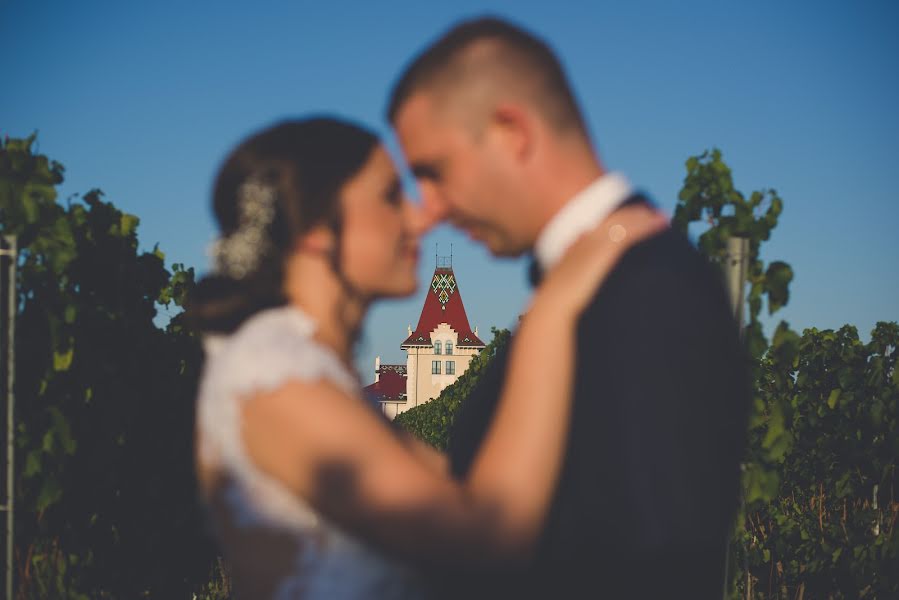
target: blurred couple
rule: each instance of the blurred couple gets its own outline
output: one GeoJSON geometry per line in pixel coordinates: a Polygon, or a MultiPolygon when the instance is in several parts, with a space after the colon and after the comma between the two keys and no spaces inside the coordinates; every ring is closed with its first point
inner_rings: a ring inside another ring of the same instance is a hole
{"type": "Polygon", "coordinates": [[[213,207],[221,232],[213,250],[215,269],[197,287],[188,311],[204,337],[207,354],[198,397],[197,468],[203,496],[239,598],[597,598],[722,597],[728,534],[737,508],[739,465],[747,407],[746,379],[737,333],[718,274],[622,175],[605,171],[559,62],[544,41],[504,20],[484,18],[459,23],[413,60],[393,88],[387,113],[421,193],[420,205],[410,204],[382,141],[364,127],[327,117],[279,123],[246,139],[225,160],[214,185],[213,207]],[[419,236],[441,220],[454,224],[498,256],[532,255],[533,296],[507,351],[496,356],[457,416],[446,455],[401,432],[361,397],[361,384],[351,365],[354,344],[372,301],[414,293],[419,236]]]}

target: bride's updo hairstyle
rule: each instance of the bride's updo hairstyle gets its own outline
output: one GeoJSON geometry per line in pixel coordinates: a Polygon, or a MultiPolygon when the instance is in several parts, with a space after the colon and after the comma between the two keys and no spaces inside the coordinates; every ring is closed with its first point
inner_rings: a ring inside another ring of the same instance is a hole
{"type": "MultiPolygon", "coordinates": [[[[341,217],[339,191],[364,165],[379,141],[374,133],[357,125],[330,118],[312,118],[281,122],[249,137],[228,156],[217,175],[213,192],[213,208],[221,235],[212,247],[213,272],[198,282],[187,306],[187,316],[196,329],[205,333],[229,333],[237,329],[244,320],[262,309],[284,305],[287,301],[283,291],[285,262],[295,248],[296,240],[316,225],[327,224],[340,240],[341,217]]],[[[339,249],[330,256],[336,274],[341,275],[339,249]]]]}

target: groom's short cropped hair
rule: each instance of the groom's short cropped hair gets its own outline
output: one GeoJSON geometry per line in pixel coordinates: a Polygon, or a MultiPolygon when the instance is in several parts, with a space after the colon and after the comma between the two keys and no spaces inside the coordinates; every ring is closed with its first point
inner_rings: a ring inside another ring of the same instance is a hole
{"type": "Polygon", "coordinates": [[[484,84],[506,92],[513,92],[533,106],[547,123],[560,133],[574,132],[587,139],[587,131],[582,115],[560,62],[547,44],[536,36],[504,20],[494,17],[483,17],[458,23],[422,52],[406,67],[393,88],[387,110],[388,120],[394,124],[398,114],[406,102],[415,94],[422,91],[432,92],[447,103],[467,89],[484,84]]]}

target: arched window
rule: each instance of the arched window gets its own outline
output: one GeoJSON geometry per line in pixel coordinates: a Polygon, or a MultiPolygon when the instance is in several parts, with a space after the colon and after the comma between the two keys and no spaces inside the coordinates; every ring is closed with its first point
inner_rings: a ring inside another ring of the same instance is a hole
{"type": "Polygon", "coordinates": [[[452,355],[453,353],[453,344],[451,341],[447,341],[446,344],[446,354],[448,355],[452,355]]]}
{"type": "Polygon", "coordinates": [[[434,354],[439,356],[442,352],[441,351],[441,342],[439,341],[434,341],[434,354]]]}

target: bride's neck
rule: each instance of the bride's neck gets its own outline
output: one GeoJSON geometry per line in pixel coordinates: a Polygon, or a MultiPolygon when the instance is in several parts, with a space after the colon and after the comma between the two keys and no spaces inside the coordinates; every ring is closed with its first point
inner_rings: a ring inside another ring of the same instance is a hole
{"type": "Polygon", "coordinates": [[[289,303],[301,309],[316,322],[315,338],[332,349],[349,366],[352,362],[352,350],[368,306],[367,302],[351,293],[340,279],[334,274],[328,261],[314,256],[303,259],[290,261],[286,267],[285,292],[289,303]]]}

